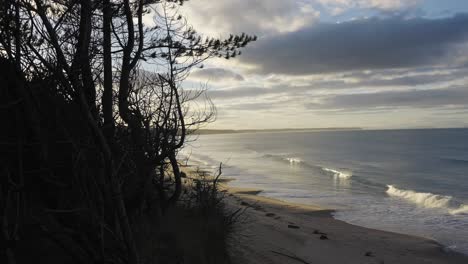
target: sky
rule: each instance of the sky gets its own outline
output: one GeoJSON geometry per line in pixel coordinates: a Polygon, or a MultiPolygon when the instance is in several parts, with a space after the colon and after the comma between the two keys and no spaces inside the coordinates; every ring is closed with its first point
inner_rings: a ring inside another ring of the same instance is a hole
{"type": "Polygon", "coordinates": [[[197,31],[203,35],[221,37],[244,32],[257,35],[259,39],[244,49],[241,56],[232,60],[214,59],[206,63],[204,68],[195,70],[183,85],[185,89],[195,89],[201,86],[207,86],[207,94],[217,107],[217,120],[207,126],[216,129],[244,129],[358,127],[374,129],[397,128],[468,127],[468,0],[243,0],[191,0],[184,4],[182,11],[197,31]]]}

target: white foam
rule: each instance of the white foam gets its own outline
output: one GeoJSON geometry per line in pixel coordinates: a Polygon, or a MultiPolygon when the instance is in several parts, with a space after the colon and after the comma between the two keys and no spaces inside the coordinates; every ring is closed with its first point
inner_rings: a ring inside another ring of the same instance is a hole
{"type": "Polygon", "coordinates": [[[348,179],[352,177],[353,176],[352,173],[348,172],[345,172],[332,169],[328,168],[322,168],[323,171],[329,172],[333,174],[333,176],[343,179],[348,179]]]}
{"type": "Polygon", "coordinates": [[[450,213],[453,214],[468,214],[468,205],[463,205],[458,208],[459,209],[454,209],[450,210],[450,213]]]}
{"type": "Polygon", "coordinates": [[[392,185],[387,185],[387,193],[391,196],[399,197],[416,204],[428,208],[439,208],[448,210],[449,213],[454,214],[461,214],[468,213],[468,205],[464,205],[459,203],[454,200],[452,196],[447,196],[434,194],[430,193],[416,192],[411,190],[407,190],[399,189],[392,185]]]}
{"type": "Polygon", "coordinates": [[[292,165],[294,165],[302,163],[302,160],[300,158],[292,157],[288,157],[290,158],[285,158],[285,160],[290,161],[288,162],[292,165]]]}

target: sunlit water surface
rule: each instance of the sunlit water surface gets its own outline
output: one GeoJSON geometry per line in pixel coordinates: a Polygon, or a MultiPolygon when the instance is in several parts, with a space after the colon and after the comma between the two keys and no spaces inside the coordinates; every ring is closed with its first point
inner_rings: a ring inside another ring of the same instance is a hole
{"type": "Polygon", "coordinates": [[[257,187],[263,190],[261,195],[304,204],[316,204],[335,209],[334,217],[347,222],[368,227],[416,235],[434,239],[451,249],[468,254],[468,129],[436,129],[430,130],[345,131],[260,133],[204,135],[199,136],[196,141],[189,143],[182,155],[190,156],[192,161],[200,163],[206,169],[213,169],[223,162],[223,176],[236,178],[230,185],[244,187],[257,187]]]}

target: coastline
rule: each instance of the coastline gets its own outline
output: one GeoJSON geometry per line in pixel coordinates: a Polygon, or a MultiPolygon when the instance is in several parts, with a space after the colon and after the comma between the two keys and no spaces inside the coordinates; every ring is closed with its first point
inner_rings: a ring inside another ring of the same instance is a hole
{"type": "MultiPolygon", "coordinates": [[[[426,263],[435,264],[468,264],[468,255],[449,250],[435,240],[417,236],[363,227],[335,219],[332,214],[335,210],[313,205],[307,205],[289,202],[277,199],[261,196],[262,189],[245,187],[235,187],[228,184],[235,179],[230,177],[222,177],[218,180],[220,191],[225,192],[225,202],[227,210],[233,212],[239,210],[243,211],[230,242],[231,246],[230,251],[234,263],[266,263],[270,264],[297,263],[331,264],[340,263],[355,264],[368,263],[383,264],[387,263],[410,264],[426,263]]],[[[212,180],[213,176],[209,171],[200,169],[196,164],[183,166],[182,170],[193,178],[197,178],[197,172],[202,173],[206,180],[212,180]]]]}
{"type": "Polygon", "coordinates": [[[227,192],[226,201],[227,207],[232,210],[245,209],[244,217],[238,225],[232,244],[232,252],[234,263],[333,263],[397,263],[401,264],[426,263],[468,263],[468,256],[455,252],[445,250],[443,246],[436,241],[426,238],[374,229],[358,226],[333,218],[332,214],[333,210],[322,208],[318,206],[296,204],[257,195],[262,191],[260,189],[231,187],[223,183],[223,189],[227,192]]]}

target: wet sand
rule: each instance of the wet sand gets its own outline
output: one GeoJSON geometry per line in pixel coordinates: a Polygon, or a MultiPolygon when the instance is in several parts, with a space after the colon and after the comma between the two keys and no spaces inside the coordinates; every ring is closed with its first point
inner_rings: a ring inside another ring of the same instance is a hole
{"type": "Polygon", "coordinates": [[[380,264],[389,263],[399,264],[438,263],[468,264],[468,256],[453,252],[446,252],[441,245],[432,240],[414,236],[383,231],[357,226],[335,219],[330,215],[333,211],[314,206],[299,205],[259,196],[260,190],[245,188],[236,188],[223,185],[227,193],[227,205],[232,211],[241,208],[246,208],[241,220],[236,229],[236,234],[232,242],[232,255],[236,263],[312,263],[316,264],[337,263],[347,263],[351,264],[372,263],[380,264]]]}

